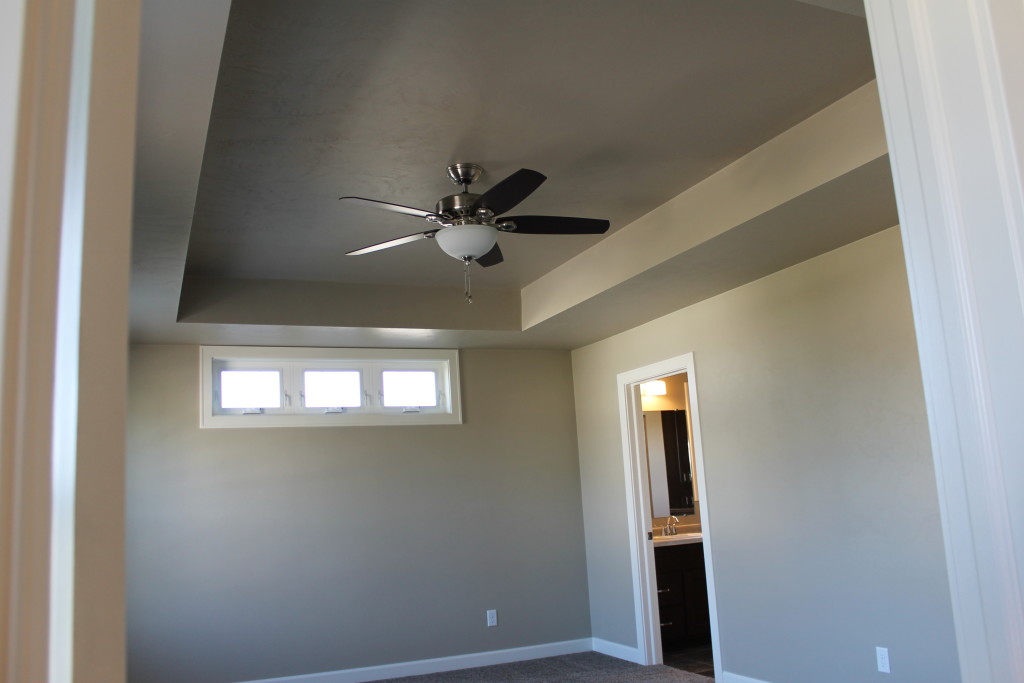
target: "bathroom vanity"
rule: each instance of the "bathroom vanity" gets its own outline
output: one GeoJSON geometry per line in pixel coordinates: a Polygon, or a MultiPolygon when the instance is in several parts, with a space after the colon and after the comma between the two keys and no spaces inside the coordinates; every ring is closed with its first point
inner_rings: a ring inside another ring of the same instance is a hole
{"type": "Polygon", "coordinates": [[[702,539],[699,533],[656,537],[654,546],[659,610],[663,648],[700,644],[710,642],[710,625],[702,539]]]}

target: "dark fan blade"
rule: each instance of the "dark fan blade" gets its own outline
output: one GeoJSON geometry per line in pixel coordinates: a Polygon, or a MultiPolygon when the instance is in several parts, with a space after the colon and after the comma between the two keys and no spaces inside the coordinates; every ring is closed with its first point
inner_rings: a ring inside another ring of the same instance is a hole
{"type": "Polygon", "coordinates": [[[496,243],[488,252],[475,260],[481,267],[489,267],[503,262],[503,256],[499,247],[496,243]]]}
{"type": "Polygon", "coordinates": [[[349,252],[345,255],[360,255],[377,251],[397,246],[426,238],[433,238],[439,229],[433,229],[427,231],[413,234],[369,246],[349,252]]]}
{"type": "Polygon", "coordinates": [[[565,234],[603,234],[609,229],[610,223],[606,220],[570,217],[525,215],[503,218],[501,222],[511,221],[517,227],[509,232],[525,234],[548,234],[552,235],[565,234]]]}
{"type": "Polygon", "coordinates": [[[359,204],[398,213],[424,218],[428,216],[434,215],[432,212],[381,201],[357,197],[351,197],[347,196],[338,198],[351,204],[359,204]]]}
{"type": "Polygon", "coordinates": [[[547,179],[543,174],[529,169],[521,169],[503,180],[482,194],[477,200],[473,209],[486,208],[492,211],[494,215],[500,215],[512,209],[538,188],[547,179]]]}

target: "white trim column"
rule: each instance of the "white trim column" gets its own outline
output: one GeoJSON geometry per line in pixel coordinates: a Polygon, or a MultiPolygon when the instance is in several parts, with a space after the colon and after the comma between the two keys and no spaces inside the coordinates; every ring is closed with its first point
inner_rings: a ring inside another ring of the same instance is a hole
{"type": "MultiPolygon", "coordinates": [[[[3,2],[0,11],[0,41],[4,59],[0,61],[0,201],[0,429],[0,682],[49,681],[51,584],[50,579],[51,529],[51,441],[58,270],[65,168],[67,118],[75,3],[62,0],[3,2]]],[[[70,657],[70,642],[65,641],[63,654],[70,657]]]]}
{"type": "Polygon", "coordinates": [[[127,375],[127,310],[140,0],[11,0],[0,9],[0,147],[0,553],[0,683],[117,683],[124,680],[124,422],[127,375]]]}
{"type": "Polygon", "coordinates": [[[1024,56],[1024,4],[1018,0],[867,0],[866,5],[900,214],[934,455],[962,677],[970,682],[1024,680],[1024,420],[1020,414],[1024,404],[1024,194],[1021,183],[1024,142],[1024,82],[1019,75],[1024,56]]]}
{"type": "Polygon", "coordinates": [[[91,0],[94,10],[88,109],[88,128],[82,234],[78,378],[76,445],[74,589],[74,683],[122,683],[126,677],[124,534],[125,436],[128,372],[128,321],[137,89],[142,0],[91,0]]]}

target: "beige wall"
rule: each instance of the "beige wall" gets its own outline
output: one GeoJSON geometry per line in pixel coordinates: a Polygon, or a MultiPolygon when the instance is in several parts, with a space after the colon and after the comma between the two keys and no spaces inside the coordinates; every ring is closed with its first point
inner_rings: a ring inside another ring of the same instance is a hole
{"type": "Polygon", "coordinates": [[[893,228],[572,353],[594,637],[635,646],[624,478],[615,374],[688,352],[694,352],[707,487],[703,511],[714,563],[724,670],[773,683],[861,682],[875,677],[874,647],[888,646],[893,664],[892,681],[958,681],[957,660],[935,486],[899,233],[893,228]]]}
{"type": "Polygon", "coordinates": [[[460,352],[465,424],[448,426],[249,429],[199,429],[197,346],[136,346],[132,351],[128,443],[127,571],[128,575],[129,679],[134,683],[222,683],[327,671],[584,638],[590,634],[570,359],[568,352],[469,350],[460,352]],[[485,609],[498,609],[499,627],[485,627],[485,609]]]}

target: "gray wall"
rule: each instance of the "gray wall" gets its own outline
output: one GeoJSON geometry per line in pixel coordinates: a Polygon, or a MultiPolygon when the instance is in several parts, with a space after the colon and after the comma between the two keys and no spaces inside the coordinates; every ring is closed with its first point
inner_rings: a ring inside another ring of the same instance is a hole
{"type": "Polygon", "coordinates": [[[218,683],[359,667],[589,637],[590,631],[570,359],[568,352],[470,350],[461,353],[465,424],[456,426],[199,430],[197,346],[137,346],[131,355],[127,485],[128,664],[130,683],[218,683]],[[499,609],[499,627],[486,628],[484,611],[499,609]]]}
{"type": "Polygon", "coordinates": [[[907,286],[898,232],[894,228],[573,352],[593,635],[627,645],[636,645],[627,536],[625,488],[616,393],[616,374],[684,353],[694,352],[707,485],[704,527],[711,532],[724,670],[773,683],[837,683],[876,680],[936,683],[959,680],[940,522],[907,286]],[[876,674],[874,646],[889,647],[893,674],[876,674]]]}

